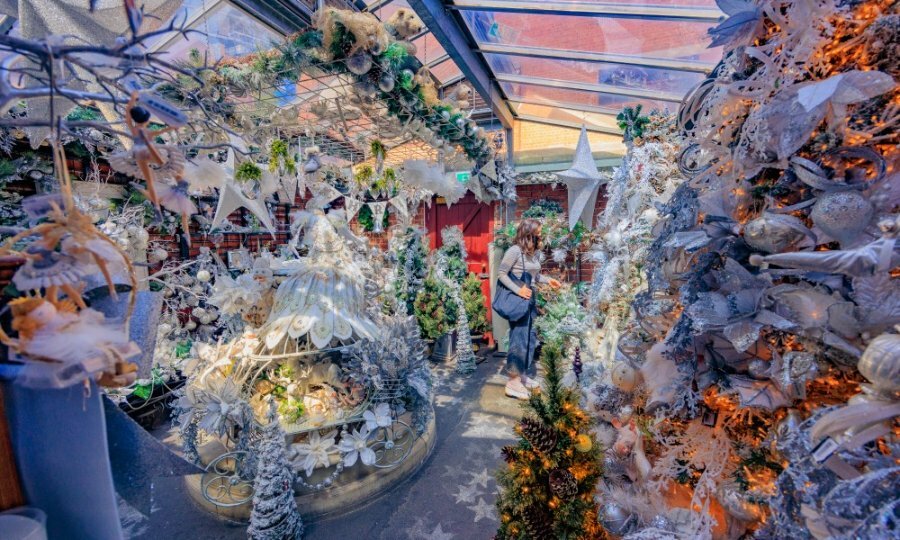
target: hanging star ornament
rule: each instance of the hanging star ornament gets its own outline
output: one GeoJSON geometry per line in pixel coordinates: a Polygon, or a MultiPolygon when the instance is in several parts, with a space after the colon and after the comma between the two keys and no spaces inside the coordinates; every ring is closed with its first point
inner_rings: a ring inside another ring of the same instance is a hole
{"type": "Polygon", "coordinates": [[[216,229],[233,212],[241,207],[246,208],[264,225],[269,233],[275,238],[275,228],[270,215],[262,197],[258,199],[251,199],[245,196],[234,176],[236,168],[234,150],[229,148],[225,168],[229,178],[220,189],[216,212],[210,225],[210,229],[216,229]]]}
{"type": "Polygon", "coordinates": [[[583,125],[577,145],[572,166],[567,170],[558,174],[566,184],[568,189],[569,229],[573,230],[579,219],[589,230],[592,226],[594,211],[599,188],[607,180],[600,174],[592,155],[586,129],[583,125]]]}

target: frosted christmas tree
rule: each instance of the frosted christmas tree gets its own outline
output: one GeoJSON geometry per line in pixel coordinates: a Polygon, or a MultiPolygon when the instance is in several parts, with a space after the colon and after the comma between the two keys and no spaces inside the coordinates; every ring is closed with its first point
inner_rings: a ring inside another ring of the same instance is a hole
{"type": "Polygon", "coordinates": [[[301,539],[303,534],[303,524],[294,499],[293,482],[294,475],[285,453],[285,436],[278,421],[276,403],[271,400],[267,419],[268,424],[262,428],[262,438],[257,449],[258,467],[254,485],[253,507],[248,530],[248,538],[252,540],[272,540],[301,539]]]}

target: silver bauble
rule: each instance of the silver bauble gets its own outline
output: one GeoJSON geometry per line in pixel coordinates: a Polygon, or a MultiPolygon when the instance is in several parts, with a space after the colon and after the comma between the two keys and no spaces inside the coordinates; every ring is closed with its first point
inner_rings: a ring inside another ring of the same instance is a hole
{"type": "Polygon", "coordinates": [[[869,224],[874,213],[874,208],[864,195],[857,191],[836,191],[821,194],[813,207],[810,216],[817,227],[842,244],[851,243],[869,224]]]}
{"type": "Polygon", "coordinates": [[[610,532],[617,535],[621,535],[627,533],[633,523],[632,514],[619,504],[614,502],[608,502],[601,506],[599,520],[604,527],[610,532]]]}
{"type": "Polygon", "coordinates": [[[388,72],[384,72],[386,73],[382,73],[378,80],[378,86],[381,91],[387,93],[393,91],[395,84],[395,79],[394,75],[388,72]]]}
{"type": "Polygon", "coordinates": [[[763,512],[759,505],[753,503],[748,500],[748,495],[740,490],[740,489],[734,482],[724,482],[716,489],[716,498],[725,510],[734,517],[742,521],[751,522],[759,520],[763,516],[763,512]]]}
{"type": "Polygon", "coordinates": [[[649,526],[656,529],[667,531],[674,531],[674,526],[669,518],[662,514],[658,514],[650,520],[649,526]]]}
{"type": "Polygon", "coordinates": [[[803,233],[804,226],[800,220],[792,216],[775,215],[766,213],[758,218],[749,222],[744,226],[743,235],[745,242],[755,249],[769,253],[777,253],[790,250],[807,236],[803,233]]]}
{"type": "Polygon", "coordinates": [[[358,52],[349,56],[345,60],[345,65],[350,72],[356,75],[363,75],[369,72],[373,65],[372,57],[368,54],[364,52],[358,52]]]}
{"type": "Polygon", "coordinates": [[[860,373],[868,379],[873,387],[880,393],[890,395],[900,392],[900,335],[884,333],[872,340],[859,359],[858,366],[860,373]]]}
{"type": "Polygon", "coordinates": [[[767,361],[762,359],[757,358],[750,361],[748,365],[748,371],[751,377],[761,380],[767,378],[767,373],[771,364],[767,361]]]}

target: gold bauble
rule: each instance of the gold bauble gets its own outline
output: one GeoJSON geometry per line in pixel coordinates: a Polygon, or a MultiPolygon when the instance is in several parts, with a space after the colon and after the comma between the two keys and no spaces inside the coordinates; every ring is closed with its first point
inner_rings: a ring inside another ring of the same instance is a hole
{"type": "Polygon", "coordinates": [[[618,362],[612,369],[610,377],[612,384],[624,392],[629,392],[634,389],[637,382],[637,376],[635,371],[631,366],[624,362],[618,362]]]}
{"type": "Polygon", "coordinates": [[[575,445],[575,449],[579,452],[586,452],[590,451],[593,445],[591,438],[585,434],[579,434],[576,438],[575,445]]]}

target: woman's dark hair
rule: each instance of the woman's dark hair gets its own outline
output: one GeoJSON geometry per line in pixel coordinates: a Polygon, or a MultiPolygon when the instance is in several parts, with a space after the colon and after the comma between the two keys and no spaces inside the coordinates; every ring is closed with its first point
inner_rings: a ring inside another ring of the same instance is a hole
{"type": "Polygon", "coordinates": [[[514,242],[525,254],[532,255],[537,249],[541,231],[541,225],[539,221],[535,219],[524,219],[518,224],[514,242]]]}

